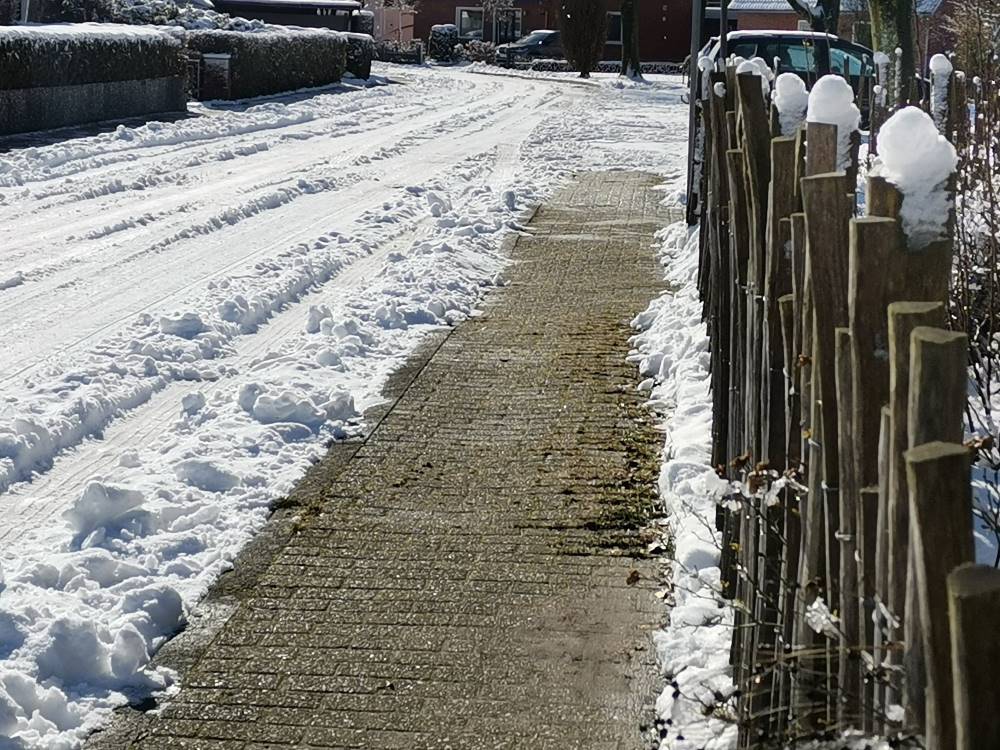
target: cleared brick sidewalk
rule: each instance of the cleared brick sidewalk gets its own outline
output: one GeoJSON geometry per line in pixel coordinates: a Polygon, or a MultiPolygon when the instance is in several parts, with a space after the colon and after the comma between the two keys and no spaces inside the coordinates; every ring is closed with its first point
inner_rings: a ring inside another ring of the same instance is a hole
{"type": "Polygon", "coordinates": [[[364,443],[340,446],[309,475],[269,528],[207,600],[205,620],[167,646],[158,659],[181,670],[183,688],[158,713],[127,712],[90,742],[90,748],[234,748],[294,747],[411,748],[645,748],[651,744],[640,728],[651,721],[657,678],[651,635],[665,613],[653,595],[657,567],[639,554],[646,547],[640,531],[653,503],[658,441],[635,392],[636,372],[625,362],[629,319],[663,288],[651,237],[667,220],[649,175],[613,173],[584,176],[541,209],[530,225],[534,236],[518,241],[507,287],[491,295],[484,314],[436,340],[392,384],[394,402],[373,417],[383,418],[364,443]]]}

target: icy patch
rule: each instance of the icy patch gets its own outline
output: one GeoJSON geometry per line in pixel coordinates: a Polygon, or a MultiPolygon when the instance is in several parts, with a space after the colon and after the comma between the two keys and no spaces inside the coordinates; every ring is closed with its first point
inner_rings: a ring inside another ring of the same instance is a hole
{"type": "Polygon", "coordinates": [[[912,247],[921,248],[944,236],[952,205],[947,190],[947,182],[957,167],[958,159],[954,146],[941,135],[930,116],[913,106],[899,110],[883,124],[879,134],[879,159],[872,172],[882,176],[899,189],[903,196],[901,215],[903,228],[912,247]]]}
{"type": "Polygon", "coordinates": [[[806,118],[808,122],[826,123],[837,126],[838,144],[837,162],[839,170],[844,171],[851,165],[851,135],[859,129],[861,116],[858,108],[854,102],[854,93],[849,84],[839,75],[825,75],[816,82],[809,94],[806,118]]]}

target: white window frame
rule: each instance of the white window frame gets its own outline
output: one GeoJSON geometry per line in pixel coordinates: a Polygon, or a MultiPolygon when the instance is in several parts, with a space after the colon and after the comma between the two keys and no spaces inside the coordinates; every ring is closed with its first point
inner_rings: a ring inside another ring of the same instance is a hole
{"type": "Polygon", "coordinates": [[[462,35],[461,15],[463,11],[467,12],[470,11],[479,12],[483,18],[482,29],[484,33],[487,29],[485,11],[482,6],[458,6],[455,10],[455,24],[459,31],[459,39],[467,39],[471,38],[462,35]]]}
{"type": "MultiPolygon", "coordinates": [[[[623,38],[624,34],[624,29],[621,22],[621,12],[609,11],[608,10],[607,15],[610,19],[611,16],[617,16],[619,19],[619,25],[620,33],[623,38]]],[[[622,40],[620,39],[616,41],[612,40],[610,38],[606,39],[606,45],[617,46],[622,46],[622,40]]]]}

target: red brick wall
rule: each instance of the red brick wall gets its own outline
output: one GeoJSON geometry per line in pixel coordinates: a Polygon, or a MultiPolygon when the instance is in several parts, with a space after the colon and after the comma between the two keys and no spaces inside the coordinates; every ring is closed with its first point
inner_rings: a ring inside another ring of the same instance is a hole
{"type": "MultiPolygon", "coordinates": [[[[691,4],[682,0],[645,0],[640,6],[640,57],[646,61],[682,61],[689,51],[691,16],[691,4]]],[[[414,37],[427,40],[432,25],[456,22],[456,10],[460,7],[479,7],[478,0],[422,0],[415,20],[414,37]]],[[[558,3],[551,0],[515,0],[514,6],[522,10],[522,29],[524,33],[541,28],[558,29],[557,11],[558,3]]],[[[605,59],[611,60],[620,59],[621,49],[619,45],[608,45],[605,50],[605,59]]],[[[608,0],[609,11],[619,11],[620,0],[608,0]]],[[[490,39],[493,24],[486,23],[485,38],[490,39]]]]}
{"type": "Polygon", "coordinates": [[[797,30],[799,18],[791,9],[788,13],[757,13],[741,12],[736,14],[737,30],[797,30]]]}

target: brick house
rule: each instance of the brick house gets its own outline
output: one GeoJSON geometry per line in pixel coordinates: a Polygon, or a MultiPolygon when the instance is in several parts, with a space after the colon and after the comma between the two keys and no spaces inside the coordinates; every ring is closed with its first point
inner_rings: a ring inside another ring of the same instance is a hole
{"type": "MultiPolygon", "coordinates": [[[[463,39],[481,39],[499,44],[515,40],[533,30],[558,28],[558,0],[514,0],[512,9],[497,12],[494,18],[489,18],[477,0],[421,0],[415,19],[414,36],[426,40],[433,24],[456,24],[463,39]]],[[[640,6],[639,32],[640,56],[646,62],[676,62],[684,60],[689,52],[691,17],[691,3],[684,0],[645,0],[640,6]]],[[[621,59],[621,27],[620,0],[608,0],[608,41],[604,57],[608,60],[621,59]]]]}

